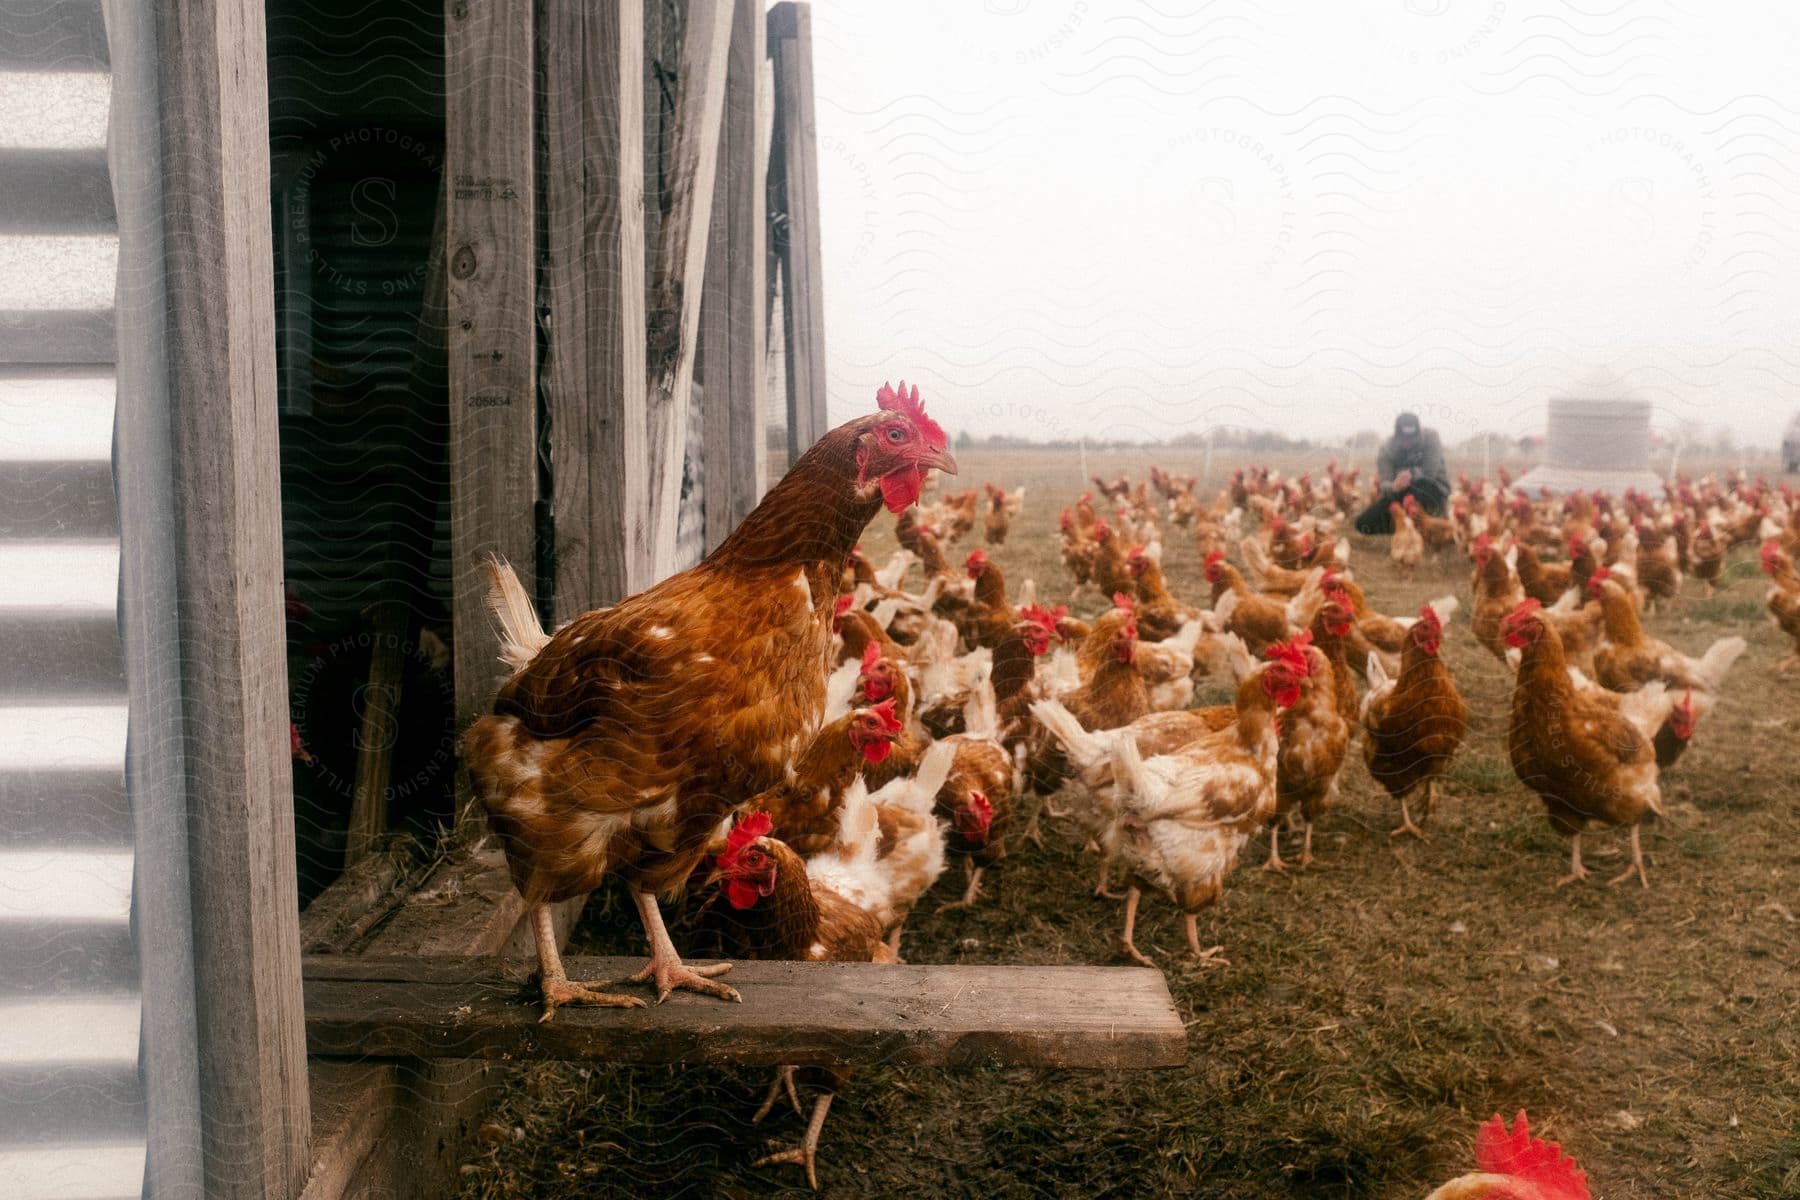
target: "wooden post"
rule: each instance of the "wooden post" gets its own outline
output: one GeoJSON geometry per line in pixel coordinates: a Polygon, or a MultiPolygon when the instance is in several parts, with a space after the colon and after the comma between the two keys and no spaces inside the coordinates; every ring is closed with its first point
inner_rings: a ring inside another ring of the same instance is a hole
{"type": "Polygon", "coordinates": [[[650,473],[650,523],[633,534],[654,578],[660,579],[673,570],[694,371],[695,349],[713,205],[733,13],[733,0],[688,0],[685,9],[673,128],[665,167],[647,311],[648,448],[650,473]]]}
{"type": "Polygon", "coordinates": [[[262,6],[249,0],[158,0],[154,16],[160,84],[168,355],[170,359],[181,679],[191,884],[205,1187],[208,1197],[288,1200],[304,1181],[310,1125],[300,970],[282,581],[265,39],[262,6]]]}
{"type": "Polygon", "coordinates": [[[825,358],[822,270],[810,4],[785,2],[774,5],[768,13],[768,50],[773,63],[775,113],[769,168],[769,219],[772,248],[781,270],[787,381],[789,455],[792,463],[828,429],[825,358]]]}
{"type": "Polygon", "coordinates": [[[534,303],[533,5],[530,0],[453,0],[446,19],[446,174],[450,183],[446,219],[451,536],[456,714],[461,727],[489,705],[499,671],[497,643],[484,602],[483,556],[496,551],[515,567],[529,592],[536,593],[535,504],[538,491],[534,303]]]}
{"type": "Polygon", "coordinates": [[[704,477],[706,481],[705,545],[709,553],[750,513],[762,495],[766,464],[764,375],[766,196],[759,160],[758,101],[763,71],[765,31],[759,0],[737,0],[732,29],[699,337],[704,385],[704,477]]]}
{"type": "Polygon", "coordinates": [[[625,530],[646,524],[649,500],[645,439],[644,298],[643,6],[640,0],[543,0],[541,38],[546,247],[540,284],[545,324],[545,362],[541,382],[549,421],[555,542],[552,617],[558,623],[641,590],[651,581],[630,555],[625,530]]]}

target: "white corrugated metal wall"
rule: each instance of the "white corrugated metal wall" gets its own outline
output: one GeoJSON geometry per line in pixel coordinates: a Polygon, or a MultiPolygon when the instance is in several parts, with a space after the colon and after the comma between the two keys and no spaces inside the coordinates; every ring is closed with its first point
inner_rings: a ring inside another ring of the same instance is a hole
{"type": "Polygon", "coordinates": [[[0,11],[0,1196],[137,1197],[144,1186],[145,1095],[139,1072],[140,1006],[138,955],[133,941],[134,829],[126,782],[128,711],[119,629],[120,531],[112,468],[117,379],[113,313],[119,241],[107,152],[111,81],[101,6],[53,1],[0,11]]]}

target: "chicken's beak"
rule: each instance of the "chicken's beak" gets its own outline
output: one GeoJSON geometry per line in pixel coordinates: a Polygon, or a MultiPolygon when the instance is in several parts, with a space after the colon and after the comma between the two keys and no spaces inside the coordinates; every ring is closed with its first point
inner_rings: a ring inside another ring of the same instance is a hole
{"type": "Polygon", "coordinates": [[[956,475],[958,471],[957,465],[954,459],[947,450],[934,450],[919,460],[921,465],[939,470],[950,475],[956,475]]]}
{"type": "Polygon", "coordinates": [[[716,866],[706,875],[702,882],[699,890],[706,891],[717,885],[722,878],[722,873],[716,866]]]}

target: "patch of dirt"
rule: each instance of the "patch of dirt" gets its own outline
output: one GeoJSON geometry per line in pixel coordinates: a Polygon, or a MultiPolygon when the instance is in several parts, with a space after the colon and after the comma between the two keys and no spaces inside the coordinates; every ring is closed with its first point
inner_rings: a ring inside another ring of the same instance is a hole
{"type": "MultiPolygon", "coordinates": [[[[1694,590],[1648,627],[1691,652],[1730,632],[1751,640],[1719,704],[1663,786],[1668,818],[1645,830],[1651,888],[1553,887],[1568,852],[1504,757],[1511,678],[1469,636],[1467,566],[1449,559],[1404,582],[1388,569],[1385,544],[1356,539],[1350,564],[1379,609],[1401,615],[1450,590],[1464,600],[1444,649],[1472,713],[1472,732],[1422,842],[1387,837],[1399,814],[1355,760],[1345,769],[1343,802],[1317,827],[1315,867],[1277,876],[1255,869],[1267,847],[1253,841],[1218,906],[1201,917],[1202,944],[1224,943],[1231,967],[1201,971],[1188,960],[1176,911],[1147,897],[1137,942],[1163,966],[1192,1040],[1186,1067],[1148,1072],[865,1070],[836,1099],[821,1145],[821,1191],[836,1196],[1115,1197],[1153,1195],[1415,1198],[1471,1167],[1475,1125],[1493,1113],[1528,1109],[1534,1128],[1578,1158],[1598,1197],[1767,1200],[1800,1192],[1800,877],[1800,747],[1800,680],[1771,670],[1786,648],[1764,615],[1751,551],[1718,598],[1694,590]]],[[[769,1081],[765,1072],[548,1064],[521,1069],[464,1168],[463,1199],[806,1195],[798,1167],[752,1168],[769,1138],[796,1140],[805,1122],[784,1106],[760,1127],[748,1122],[769,1081]]],[[[1046,848],[1020,847],[973,911],[934,914],[962,885],[951,871],[907,926],[906,957],[914,963],[1114,963],[1122,906],[1091,895],[1096,862],[1072,829],[1046,819],[1046,848]]],[[[1071,455],[967,453],[958,484],[1028,485],[1025,510],[1005,545],[989,551],[1012,587],[1035,576],[1044,600],[1067,594],[1055,518],[1083,485],[1071,455]]],[[[642,933],[623,893],[609,889],[593,898],[575,939],[580,953],[642,954],[642,933]]],[[[1165,572],[1178,596],[1203,599],[1198,553],[1183,531],[1165,528],[1165,572]]],[[[1627,861],[1624,832],[1588,836],[1583,855],[1602,878],[1627,861]]],[[[1093,455],[1092,470],[1142,476],[1145,458],[1093,455]]],[[[864,543],[878,562],[892,547],[891,524],[881,519],[864,543]]],[[[1169,453],[1158,460],[1177,472],[1199,470],[1198,456],[1169,453]]]]}

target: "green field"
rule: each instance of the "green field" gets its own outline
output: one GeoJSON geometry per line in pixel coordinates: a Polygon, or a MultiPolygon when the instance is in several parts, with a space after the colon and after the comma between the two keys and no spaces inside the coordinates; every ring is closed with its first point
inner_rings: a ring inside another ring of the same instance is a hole
{"type": "MultiPolygon", "coordinates": [[[[1190,967],[1176,910],[1147,898],[1137,943],[1163,966],[1192,1040],[1188,1065],[1160,1072],[866,1070],[834,1105],[821,1147],[821,1190],[837,1196],[982,1196],[1417,1197],[1467,1169],[1476,1122],[1526,1107],[1539,1131],[1579,1158],[1598,1198],[1761,1198],[1800,1196],[1800,753],[1794,734],[1800,678],[1772,671],[1787,647],[1761,612],[1762,586],[1749,550],[1718,598],[1689,594],[1647,622],[1651,632],[1695,653],[1717,636],[1739,632],[1751,641],[1719,704],[1663,786],[1668,818],[1645,830],[1651,887],[1550,886],[1566,867],[1566,843],[1550,831],[1538,800],[1518,785],[1504,756],[1511,678],[1469,636],[1467,565],[1447,560],[1402,583],[1388,569],[1384,546],[1357,540],[1350,564],[1377,608],[1403,615],[1446,590],[1465,600],[1443,649],[1472,712],[1471,733],[1423,842],[1387,836],[1399,815],[1356,760],[1345,769],[1343,803],[1319,825],[1315,866],[1280,876],[1258,870],[1267,843],[1251,842],[1221,904],[1201,917],[1202,944],[1224,943],[1229,968],[1190,967]]],[[[788,1110],[749,1125],[768,1078],[763,1072],[548,1065],[522,1069],[464,1169],[464,1197],[805,1195],[797,1167],[751,1168],[769,1138],[796,1139],[803,1123],[788,1110]]],[[[914,963],[1118,963],[1119,904],[1092,896],[1095,861],[1072,828],[1047,820],[1044,850],[1016,843],[1007,867],[974,910],[936,915],[962,882],[950,872],[908,923],[905,956],[914,963]]],[[[966,454],[956,486],[1026,484],[1025,513],[994,557],[1012,586],[1035,577],[1045,598],[1066,594],[1055,519],[1082,486],[1073,455],[966,454]]],[[[642,954],[642,935],[628,898],[616,886],[593,897],[575,940],[585,953],[642,954]]],[[[1166,529],[1165,570],[1177,596],[1203,600],[1198,553],[1181,531],[1166,529]]],[[[1599,880],[1622,869],[1628,851],[1622,830],[1584,838],[1584,856],[1599,880]]],[[[1143,474],[1146,456],[1092,455],[1094,472],[1143,474]]],[[[892,548],[891,521],[883,516],[864,543],[878,562],[892,548]]],[[[1174,471],[1199,470],[1198,453],[1158,459],[1174,471]]]]}

